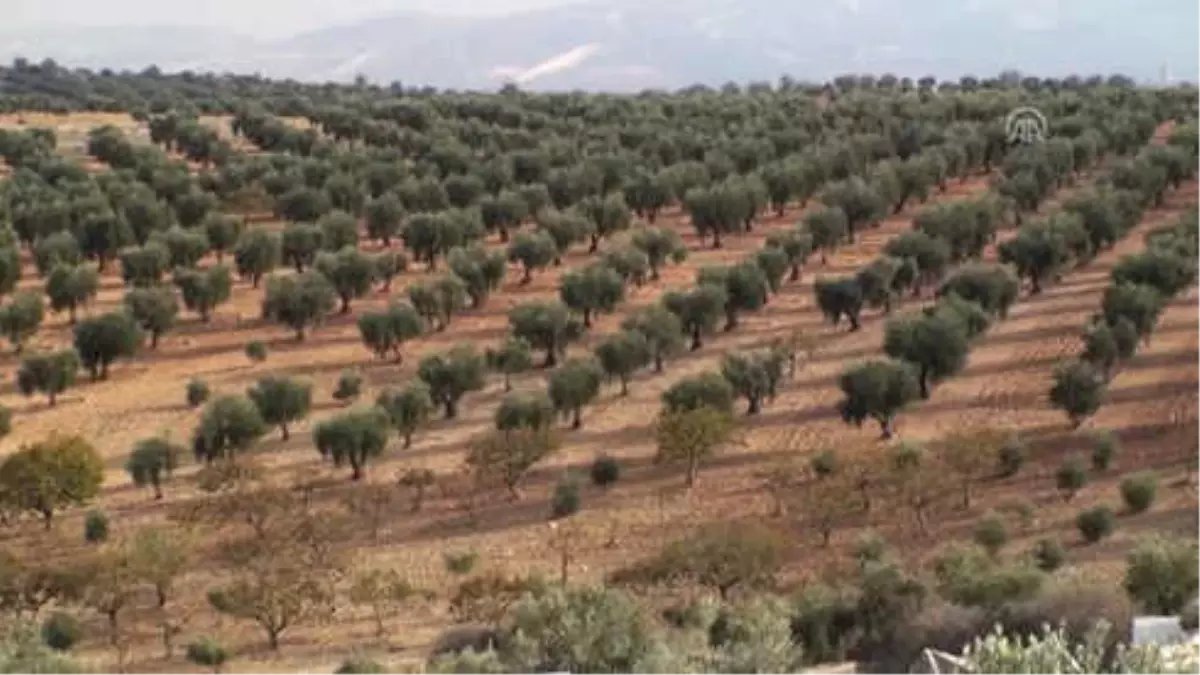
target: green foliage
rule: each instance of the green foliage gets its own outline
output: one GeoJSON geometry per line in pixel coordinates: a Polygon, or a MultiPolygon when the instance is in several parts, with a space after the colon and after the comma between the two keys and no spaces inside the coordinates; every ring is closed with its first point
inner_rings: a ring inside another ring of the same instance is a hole
{"type": "Polygon", "coordinates": [[[193,451],[197,459],[210,463],[219,458],[230,458],[251,448],[268,430],[255,404],[247,398],[225,395],[212,400],[204,408],[200,421],[192,436],[193,451]]]}
{"type": "Polygon", "coordinates": [[[471,573],[477,565],[480,558],[479,554],[476,550],[473,549],[461,552],[444,552],[443,557],[444,565],[447,571],[458,576],[464,576],[471,573]]]}
{"type": "Polygon", "coordinates": [[[0,645],[0,671],[11,673],[36,673],[55,674],[82,673],[86,671],[80,664],[60,653],[42,640],[36,627],[28,623],[20,622],[10,627],[0,645]]]}
{"type": "Polygon", "coordinates": [[[1102,314],[1106,323],[1114,326],[1121,318],[1129,321],[1136,329],[1138,334],[1143,340],[1147,340],[1152,332],[1164,305],[1164,297],[1151,286],[1123,283],[1111,285],[1106,289],[1102,304],[1102,314]]]}
{"type": "Polygon", "coordinates": [[[324,234],[321,228],[314,224],[300,223],[286,225],[280,237],[280,254],[282,262],[293,266],[299,274],[314,264],[317,255],[322,249],[324,234]]]}
{"type": "Polygon", "coordinates": [[[356,400],[361,394],[364,382],[361,372],[353,368],[346,368],[339,375],[335,389],[332,395],[334,400],[345,403],[356,400]]]}
{"type": "Polygon", "coordinates": [[[1066,555],[1065,549],[1059,541],[1052,539],[1041,539],[1035,545],[1031,554],[1033,562],[1039,569],[1045,572],[1053,572],[1063,565],[1066,555]]]}
{"type": "Polygon", "coordinates": [[[70,323],[74,324],[77,309],[84,306],[96,296],[99,286],[99,277],[96,268],[90,266],[61,264],[54,267],[48,275],[45,286],[46,293],[50,303],[51,310],[55,312],[68,311],[70,323]]]}
{"type": "Polygon", "coordinates": [[[54,650],[60,652],[70,651],[83,637],[83,629],[78,620],[73,615],[60,611],[56,611],[48,616],[41,625],[41,637],[44,644],[54,650]]]}
{"type": "Polygon", "coordinates": [[[279,427],[284,441],[289,439],[289,425],[306,417],[311,406],[312,392],[312,383],[291,379],[286,377],[266,376],[257,381],[255,385],[247,390],[246,395],[257,407],[264,423],[270,425],[279,427]]]}
{"type": "Polygon", "coordinates": [[[1109,430],[1098,430],[1092,434],[1091,440],[1092,446],[1092,452],[1091,456],[1093,469],[1098,472],[1110,470],[1114,456],[1119,452],[1120,447],[1119,438],[1109,430]]]}
{"type": "Polygon", "coordinates": [[[142,341],[142,330],[131,315],[123,311],[108,313],[79,322],[74,328],[74,346],[83,367],[89,370],[92,380],[107,379],[109,366],[119,357],[132,358],[142,341]]]}
{"type": "Polygon", "coordinates": [[[427,422],[433,411],[434,405],[428,386],[420,381],[414,381],[400,389],[386,388],[380,393],[375,404],[387,413],[391,426],[402,436],[406,450],[410,447],[413,434],[427,422]]]}
{"type": "Polygon", "coordinates": [[[859,318],[864,302],[863,290],[856,278],[845,278],[829,280],[818,277],[814,283],[814,293],[817,305],[823,316],[836,327],[843,316],[849,321],[851,331],[857,331],[860,327],[859,318]]]}
{"type": "Polygon", "coordinates": [[[1157,476],[1151,471],[1142,471],[1129,476],[1121,481],[1120,488],[1121,497],[1127,509],[1132,513],[1141,513],[1149,509],[1155,500],[1157,493],[1157,476]]]}
{"type": "Polygon", "coordinates": [[[719,411],[728,413],[732,411],[734,396],[734,389],[723,375],[713,372],[706,372],[699,375],[682,378],[669,387],[662,395],[663,410],[674,412],[697,410],[703,406],[719,411]]]}
{"type": "Polygon", "coordinates": [[[161,485],[171,475],[178,466],[181,449],[167,439],[157,436],[138,440],[125,464],[125,469],[136,486],[141,487],[149,486],[153,487],[156,500],[162,498],[161,485]]]}
{"type": "Polygon", "coordinates": [[[982,547],[992,556],[997,555],[1002,547],[1008,542],[1009,536],[1007,529],[1003,521],[997,514],[988,513],[977,522],[972,535],[974,541],[982,547]]]}
{"type": "Polygon", "coordinates": [[[676,316],[683,333],[691,336],[691,350],[695,351],[703,346],[703,336],[712,334],[729,301],[726,289],[721,285],[702,283],[686,291],[667,291],[662,298],[663,307],[676,316]]]}
{"type": "Polygon", "coordinates": [[[738,395],[746,398],[748,403],[747,414],[758,414],[764,399],[773,399],[783,378],[784,359],[781,353],[775,350],[759,350],[752,352],[727,352],[722,360],[721,367],[722,375],[738,395]]]}
{"type": "Polygon", "coordinates": [[[569,343],[579,339],[585,330],[582,322],[573,317],[566,306],[559,302],[532,302],[518,305],[510,310],[508,315],[509,323],[513,336],[526,340],[533,349],[545,351],[544,367],[549,368],[556,366],[559,357],[563,356],[569,343]]]}
{"type": "Polygon", "coordinates": [[[1115,517],[1111,509],[1105,506],[1100,506],[1080,512],[1076,519],[1076,526],[1086,543],[1094,543],[1108,536],[1112,531],[1115,525],[1115,517]]]}
{"type": "Polygon", "coordinates": [[[687,249],[678,233],[672,229],[656,227],[638,227],[632,234],[630,240],[631,244],[645,253],[650,269],[650,279],[656,281],[660,278],[659,273],[661,268],[668,262],[681,263],[686,259],[687,249]]]}
{"type": "Polygon", "coordinates": [[[1023,442],[1014,434],[1001,445],[997,452],[997,457],[1001,476],[1007,478],[1015,476],[1019,472],[1025,461],[1025,448],[1023,442]]]}
{"type": "Polygon", "coordinates": [[[1157,615],[1177,614],[1194,602],[1199,589],[1197,542],[1183,539],[1171,539],[1156,537],[1142,541],[1129,553],[1123,586],[1127,592],[1143,611],[1157,615]]]}
{"type": "Polygon", "coordinates": [[[821,251],[821,263],[825,265],[829,254],[835,251],[845,239],[850,231],[847,213],[837,206],[831,206],[810,211],[804,216],[802,227],[811,234],[813,249],[821,251]]]}
{"type": "Polygon", "coordinates": [[[467,294],[471,300],[472,307],[481,308],[485,305],[490,293],[498,289],[504,279],[507,269],[505,254],[499,251],[490,251],[484,244],[476,242],[466,247],[456,247],[448,252],[447,261],[451,270],[465,285],[467,294]]]}
{"type": "Polygon", "coordinates": [[[605,337],[594,349],[595,358],[609,380],[616,376],[621,384],[621,396],[628,395],[628,379],[640,369],[649,365],[652,359],[651,347],[643,333],[631,330],[623,330],[605,337]]]}
{"type": "Polygon", "coordinates": [[[1087,473],[1082,462],[1076,458],[1071,458],[1060,465],[1055,475],[1056,485],[1066,500],[1073,498],[1077,492],[1087,484],[1087,473]]]}
{"type": "Polygon", "coordinates": [[[584,327],[590,329],[593,312],[611,312],[624,299],[624,282],[617,272],[602,264],[593,264],[578,270],[572,270],[565,273],[560,280],[559,294],[562,301],[567,307],[581,314],[584,327]]]}
{"type": "Polygon", "coordinates": [[[0,331],[13,347],[17,354],[21,353],[26,342],[36,334],[44,318],[44,305],[39,293],[27,291],[19,291],[13,295],[9,302],[0,308],[0,331]]]}
{"type": "Polygon", "coordinates": [[[670,543],[657,555],[646,561],[618,571],[610,577],[611,582],[619,584],[630,583],[635,584],[673,582],[691,582],[717,590],[723,597],[735,587],[752,588],[769,585],[784,562],[786,541],[780,534],[757,523],[717,523],[702,526],[693,534],[670,543]]]}
{"type": "Polygon", "coordinates": [[[533,367],[532,358],[532,348],[529,342],[523,338],[510,336],[497,348],[488,348],[485,353],[485,357],[488,367],[504,375],[504,388],[506,392],[512,391],[511,376],[528,371],[533,367]]]}
{"type": "Polygon", "coordinates": [[[582,408],[593,401],[599,394],[603,371],[599,363],[593,358],[574,358],[567,361],[552,373],[548,379],[547,392],[554,407],[563,417],[570,417],[572,428],[577,429],[582,426],[582,408]]]}
{"type": "Polygon", "coordinates": [[[318,254],[315,260],[315,269],[326,278],[341,299],[341,314],[350,312],[352,300],[366,295],[375,279],[375,268],[374,261],[352,245],[347,245],[333,252],[324,251],[318,254]]]}
{"type": "Polygon", "coordinates": [[[711,456],[731,438],[736,425],[730,412],[703,406],[693,409],[665,409],[660,412],[654,427],[657,449],[655,463],[682,463],[686,465],[685,484],[689,489],[695,484],[701,461],[711,456]]]}
{"type": "Polygon", "coordinates": [[[839,410],[844,421],[860,426],[869,418],[878,422],[884,438],[891,438],[893,420],[900,411],[919,396],[919,387],[917,375],[909,364],[895,361],[873,360],[862,363],[847,370],[839,377],[839,386],[844,396],[839,405],[839,410]]]}
{"type": "Polygon", "coordinates": [[[453,274],[446,274],[432,281],[412,283],[407,290],[409,300],[414,309],[437,331],[442,331],[448,326],[453,315],[465,307],[468,295],[466,283],[453,274]]]}
{"type": "Polygon", "coordinates": [[[454,419],[457,415],[459,402],[466,393],[482,389],[484,385],[485,367],[484,359],[470,343],[453,346],[448,352],[428,356],[421,360],[416,373],[429,387],[431,397],[435,404],[443,407],[446,419],[454,419]]]}
{"type": "Polygon", "coordinates": [[[336,467],[348,463],[352,470],[352,480],[360,480],[368,460],[378,457],[386,449],[389,426],[389,418],[386,412],[378,407],[355,409],[340,413],[317,424],[313,431],[313,442],[322,457],[331,459],[336,467]]]}
{"type": "Polygon", "coordinates": [[[208,637],[203,637],[188,644],[186,648],[186,657],[188,661],[194,664],[211,668],[214,673],[218,673],[229,658],[229,653],[218,641],[208,637]]]}
{"type": "Polygon", "coordinates": [[[551,500],[551,519],[561,519],[577,513],[582,506],[582,486],[577,477],[569,473],[560,480],[555,485],[551,500]]]}
{"type": "Polygon", "coordinates": [[[466,465],[478,480],[504,485],[515,499],[520,497],[518,486],[525,473],[542,459],[558,449],[559,438],[550,429],[513,429],[504,431],[494,431],[479,438],[471,444],[466,459],[466,465]]]}
{"type": "Polygon", "coordinates": [[[384,309],[363,312],[356,321],[362,341],[378,358],[386,358],[390,355],[398,362],[402,361],[402,350],[404,343],[419,336],[424,332],[425,322],[421,315],[410,305],[393,300],[384,309]]]}
{"type": "Polygon", "coordinates": [[[921,397],[928,398],[930,394],[929,384],[938,382],[959,372],[965,365],[970,346],[966,325],[952,314],[945,312],[929,312],[890,320],[885,327],[884,352],[889,356],[912,364],[917,372],[917,380],[921,397]]]}
{"type": "Polygon", "coordinates": [[[556,411],[548,395],[542,392],[533,393],[520,392],[507,394],[501,401],[494,415],[495,428],[500,431],[505,431],[517,429],[538,430],[548,429],[553,424],[556,411]]]}
{"type": "Polygon", "coordinates": [[[109,520],[107,516],[103,511],[94,510],[89,512],[85,515],[83,533],[85,542],[91,544],[98,544],[107,541],[109,533],[109,520]]]}
{"type": "Polygon", "coordinates": [[[1028,600],[1038,592],[1044,579],[1044,574],[1035,568],[1020,562],[1008,564],[999,562],[992,556],[979,549],[955,546],[935,559],[934,570],[938,583],[938,592],[946,599],[961,605],[995,610],[1006,603],[1028,600]]]}
{"type": "Polygon", "coordinates": [[[621,473],[620,463],[614,458],[607,455],[601,454],[594,459],[589,468],[589,473],[592,483],[598,487],[605,488],[610,486],[619,481],[621,473]]]}
{"type": "Polygon", "coordinates": [[[160,283],[163,277],[170,268],[170,255],[165,245],[156,242],[152,242],[140,247],[135,247],[123,250],[120,255],[122,277],[125,283],[137,287],[149,287],[160,283]]]}
{"type": "Polygon", "coordinates": [[[282,244],[279,235],[259,229],[249,229],[240,235],[234,248],[234,263],[240,277],[250,280],[254,288],[258,288],[262,278],[273,271],[280,264],[282,257],[282,244]]]}
{"type": "Polygon", "coordinates": [[[1054,381],[1049,393],[1051,403],[1066,413],[1073,426],[1077,427],[1087,418],[1094,414],[1106,400],[1107,386],[1102,374],[1092,365],[1084,361],[1074,360],[1063,363],[1056,367],[1053,375],[1054,381]]]}
{"type": "Polygon", "coordinates": [[[529,284],[532,280],[534,271],[544,269],[552,263],[558,254],[557,244],[550,234],[542,230],[530,232],[519,232],[509,244],[507,254],[509,262],[519,262],[523,268],[522,284],[529,284]]]}
{"type": "MultiPolygon", "coordinates": [[[[700,286],[710,285],[722,288],[725,292],[724,308],[726,319],[724,329],[728,331],[737,327],[740,312],[760,310],[766,304],[770,287],[767,277],[759,266],[753,261],[747,261],[728,267],[706,267],[699,270],[697,281],[700,286]]],[[[669,302],[669,298],[665,298],[664,302],[669,302]]]]}
{"type": "Polygon", "coordinates": [[[12,431],[12,424],[13,410],[6,406],[0,405],[0,438],[7,437],[12,431]]]}
{"type": "Polygon", "coordinates": [[[18,390],[27,397],[36,392],[44,393],[48,398],[49,406],[55,406],[59,395],[75,383],[77,373],[81,365],[78,353],[73,349],[65,349],[57,352],[38,354],[31,354],[22,358],[16,377],[18,390]]]}
{"type": "Polygon", "coordinates": [[[1006,317],[1009,309],[1018,296],[1019,281],[1005,266],[973,263],[958,268],[939,288],[938,297],[956,295],[965,300],[975,303],[991,316],[1006,317]]]}
{"type": "MultiPolygon", "coordinates": [[[[161,334],[169,330],[173,326],[178,310],[178,303],[174,291],[166,285],[148,288],[135,288],[128,291],[124,297],[124,305],[127,312],[138,324],[142,330],[150,335],[152,349],[156,348],[161,334]]],[[[4,317],[0,317],[1,323],[4,317]]]]}
{"type": "Polygon", "coordinates": [[[258,363],[265,361],[268,355],[268,351],[265,343],[257,340],[253,340],[245,344],[244,353],[250,361],[258,363]]]}
{"type": "Polygon", "coordinates": [[[23,446],[0,463],[0,488],[6,496],[7,504],[16,511],[32,511],[42,516],[48,529],[52,523],[52,517],[56,511],[72,506],[84,505],[97,495],[104,476],[103,460],[92,446],[80,437],[52,436],[46,440],[30,445],[23,446]]]}
{"type": "Polygon", "coordinates": [[[209,241],[203,230],[188,230],[177,226],[173,226],[163,234],[152,238],[151,242],[160,241],[167,251],[168,255],[168,264],[171,269],[196,267],[198,263],[210,249],[209,241]]]}
{"type": "Polygon", "coordinates": [[[273,276],[267,279],[265,296],[262,305],[262,314],[265,319],[280,323],[294,330],[297,340],[303,340],[308,329],[320,324],[335,306],[336,290],[321,273],[308,271],[292,276],[273,276]]]}
{"type": "Polygon", "coordinates": [[[1191,656],[1168,663],[1159,645],[1152,644],[1135,647],[1117,646],[1113,662],[1107,663],[1109,624],[1101,621],[1090,629],[1082,642],[1071,638],[1064,627],[1053,629],[1048,625],[1043,625],[1040,634],[1023,637],[1010,637],[1004,634],[999,626],[986,636],[980,637],[963,649],[961,657],[971,672],[1006,673],[1027,673],[1034,672],[1057,673],[1182,673],[1195,670],[1196,660],[1191,656]]]}
{"type": "Polygon", "coordinates": [[[379,674],[388,672],[386,668],[380,663],[364,657],[355,657],[345,661],[334,671],[336,675],[368,675],[379,674]]]}

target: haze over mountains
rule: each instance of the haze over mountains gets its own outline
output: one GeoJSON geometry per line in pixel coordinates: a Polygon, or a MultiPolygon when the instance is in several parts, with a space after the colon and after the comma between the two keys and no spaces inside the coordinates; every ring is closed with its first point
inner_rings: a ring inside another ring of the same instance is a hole
{"type": "Polygon", "coordinates": [[[846,72],[948,77],[966,74],[992,75],[1009,68],[1044,76],[1120,72],[1145,82],[1160,81],[1165,65],[1172,79],[1198,80],[1197,0],[839,0],[819,3],[796,0],[678,0],[658,3],[639,0],[596,0],[499,16],[452,16],[408,11],[268,40],[213,28],[178,26],[148,28],[82,27],[0,29],[0,60],[53,58],[63,65],[140,69],[152,63],[169,72],[182,69],[245,72],[304,80],[350,80],[360,74],[373,81],[456,88],[493,89],[511,80],[529,89],[596,89],[620,91],[776,79],[785,73],[796,79],[821,81],[846,72]]]}

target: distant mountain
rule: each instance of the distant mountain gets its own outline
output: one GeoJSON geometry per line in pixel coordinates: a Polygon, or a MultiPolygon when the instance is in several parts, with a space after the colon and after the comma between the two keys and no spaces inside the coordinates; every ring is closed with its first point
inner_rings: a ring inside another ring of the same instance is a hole
{"type": "Polygon", "coordinates": [[[55,40],[33,35],[15,43],[0,30],[0,57],[54,58],[63,64],[139,68],[153,62],[163,69],[226,70],[308,80],[349,80],[360,74],[374,81],[456,88],[493,89],[510,80],[530,89],[596,89],[626,91],[655,87],[674,88],[699,83],[718,85],[728,81],[773,80],[786,73],[799,80],[823,80],[847,72],[947,77],[966,74],[993,75],[1007,68],[1040,75],[1123,73],[1143,81],[1158,81],[1166,63],[1174,79],[1198,80],[1198,7],[1195,0],[840,0],[818,3],[765,0],[679,0],[654,4],[633,0],[598,0],[504,16],[448,17],[408,12],[314,31],[270,43],[184,27],[158,30],[75,29],[55,40]]]}

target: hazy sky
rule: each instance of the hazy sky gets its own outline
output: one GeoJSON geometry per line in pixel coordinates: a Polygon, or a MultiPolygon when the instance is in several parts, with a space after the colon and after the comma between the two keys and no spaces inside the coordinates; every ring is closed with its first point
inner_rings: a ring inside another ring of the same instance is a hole
{"type": "Polygon", "coordinates": [[[4,18],[7,30],[31,27],[94,25],[136,25],[157,24],[198,25],[220,28],[248,35],[272,37],[396,11],[415,10],[446,14],[496,14],[581,1],[579,0],[163,0],[0,0],[5,9],[4,18]]]}

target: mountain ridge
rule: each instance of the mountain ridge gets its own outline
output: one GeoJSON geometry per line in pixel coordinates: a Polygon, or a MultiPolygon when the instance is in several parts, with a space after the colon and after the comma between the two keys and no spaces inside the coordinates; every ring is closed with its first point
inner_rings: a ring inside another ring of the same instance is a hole
{"type": "Polygon", "coordinates": [[[361,75],[372,81],[466,89],[494,89],[510,81],[531,89],[592,89],[622,91],[775,79],[785,74],[800,80],[821,81],[846,72],[894,73],[901,76],[950,78],[969,73],[988,76],[1009,68],[1042,76],[1121,72],[1143,81],[1157,80],[1163,63],[1172,63],[1178,77],[1196,81],[1198,4],[1181,0],[1161,0],[1150,6],[1121,0],[1059,0],[1050,4],[1025,0],[926,0],[917,12],[904,0],[842,0],[813,7],[779,5],[768,0],[684,0],[671,4],[648,5],[631,0],[595,0],[503,15],[471,17],[404,12],[307,31],[282,39],[262,40],[206,29],[171,28],[131,30],[118,41],[120,28],[62,30],[62,35],[0,40],[0,57],[52,58],[67,65],[139,69],[154,62],[162,69],[257,73],[278,78],[345,81],[361,75]]]}

